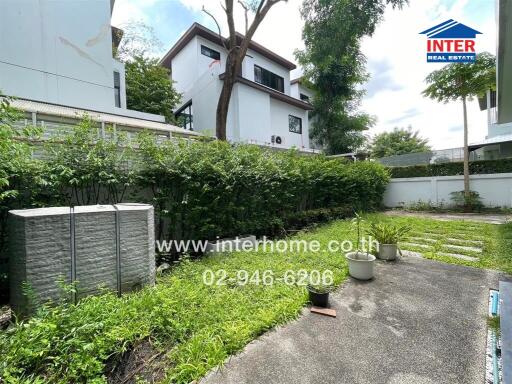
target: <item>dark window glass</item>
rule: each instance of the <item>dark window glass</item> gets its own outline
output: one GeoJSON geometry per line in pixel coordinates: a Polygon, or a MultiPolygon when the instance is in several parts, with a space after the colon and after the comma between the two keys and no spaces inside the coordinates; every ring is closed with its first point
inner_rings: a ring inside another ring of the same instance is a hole
{"type": "Polygon", "coordinates": [[[304,94],[300,93],[300,99],[303,101],[308,102],[310,101],[309,96],[308,96],[304,94]]]}
{"type": "Polygon", "coordinates": [[[114,71],[113,73],[114,79],[114,90],[115,102],[115,106],[120,108],[121,106],[121,102],[120,83],[120,76],[119,72],[114,71]]]}
{"type": "Polygon", "coordinates": [[[284,78],[281,77],[259,66],[255,65],[254,68],[254,77],[256,82],[274,89],[281,92],[284,92],[284,78]]]}
{"type": "Polygon", "coordinates": [[[201,45],[201,54],[211,58],[215,60],[220,60],[220,53],[214,50],[203,45],[201,45]]]}
{"type": "Polygon", "coordinates": [[[175,116],[178,121],[178,122],[184,129],[193,130],[193,119],[192,106],[192,102],[190,102],[183,107],[178,111],[175,114],[175,116]]]}
{"type": "Polygon", "coordinates": [[[302,132],[302,122],[301,118],[291,115],[289,115],[289,131],[295,133],[301,134],[302,132]]]}

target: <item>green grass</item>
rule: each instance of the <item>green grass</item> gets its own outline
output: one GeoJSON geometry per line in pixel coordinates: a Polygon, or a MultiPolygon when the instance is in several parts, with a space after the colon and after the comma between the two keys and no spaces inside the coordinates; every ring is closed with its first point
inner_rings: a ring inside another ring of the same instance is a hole
{"type": "MultiPolygon", "coordinates": [[[[118,298],[110,293],[84,299],[77,305],[62,305],[44,309],[26,322],[21,322],[6,332],[0,333],[0,378],[9,383],[105,383],[105,361],[120,355],[142,340],[150,340],[158,351],[165,351],[166,382],[186,383],[202,377],[212,368],[223,363],[227,357],[239,351],[249,342],[267,330],[296,318],[307,301],[306,288],[295,285],[291,286],[275,279],[283,276],[287,270],[333,270],[334,284],[340,284],[347,276],[346,262],[342,254],[323,251],[318,253],[298,252],[281,254],[258,252],[211,256],[198,261],[184,261],[168,275],[159,278],[157,286],[118,298]],[[203,272],[210,270],[225,270],[229,277],[235,278],[238,270],[247,270],[250,276],[256,271],[272,270],[274,278],[273,286],[250,284],[241,286],[233,282],[220,286],[203,285],[203,272]]],[[[439,234],[436,249],[446,243],[446,238],[454,236],[484,241],[484,251],[479,262],[473,263],[436,255],[436,251],[428,252],[424,256],[447,262],[486,268],[497,268],[511,273],[512,226],[508,225],[472,224],[460,222],[443,222],[426,219],[389,217],[378,214],[366,216],[366,226],[371,221],[382,220],[411,225],[416,233],[434,232],[439,234]]],[[[337,221],[307,233],[300,233],[295,237],[306,240],[318,240],[324,250],[330,240],[354,240],[349,221],[337,221]]]]}

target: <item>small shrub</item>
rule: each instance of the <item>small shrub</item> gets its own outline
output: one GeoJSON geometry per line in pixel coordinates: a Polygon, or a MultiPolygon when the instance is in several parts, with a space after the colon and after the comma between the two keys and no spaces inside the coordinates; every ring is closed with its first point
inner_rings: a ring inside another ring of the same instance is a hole
{"type": "Polygon", "coordinates": [[[456,208],[461,209],[466,209],[480,211],[484,206],[480,196],[478,192],[474,191],[470,191],[468,198],[463,191],[450,192],[452,202],[453,202],[456,208]]]}
{"type": "Polygon", "coordinates": [[[381,244],[396,244],[400,241],[403,240],[407,233],[411,232],[411,227],[407,225],[399,226],[391,224],[385,223],[371,223],[370,228],[368,231],[368,234],[381,244]]]}

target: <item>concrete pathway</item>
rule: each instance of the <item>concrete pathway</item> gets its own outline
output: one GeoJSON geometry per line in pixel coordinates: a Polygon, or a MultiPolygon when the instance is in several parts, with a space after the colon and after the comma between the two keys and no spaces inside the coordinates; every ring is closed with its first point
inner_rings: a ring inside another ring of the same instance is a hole
{"type": "Polygon", "coordinates": [[[494,224],[504,224],[512,220],[512,215],[506,214],[497,214],[475,213],[446,213],[424,212],[418,212],[399,210],[390,210],[383,212],[387,215],[394,216],[409,216],[425,218],[430,218],[443,221],[459,220],[472,221],[494,224]]]}
{"type": "Polygon", "coordinates": [[[414,257],[405,257],[397,262],[378,262],[374,282],[360,282],[350,279],[331,297],[331,305],[337,312],[337,319],[311,314],[307,308],[298,320],[268,333],[247,346],[242,353],[230,359],[222,369],[211,372],[201,383],[244,384],[300,383],[345,384],[429,384],[436,383],[481,384],[485,380],[486,320],[488,304],[488,289],[497,287],[501,273],[448,264],[414,257]]]}

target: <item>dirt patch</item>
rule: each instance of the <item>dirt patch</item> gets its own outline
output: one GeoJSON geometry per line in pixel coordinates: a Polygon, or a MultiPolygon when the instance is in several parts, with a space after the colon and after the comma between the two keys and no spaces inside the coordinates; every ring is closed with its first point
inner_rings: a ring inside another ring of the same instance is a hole
{"type": "Polygon", "coordinates": [[[108,384],[136,384],[138,379],[148,383],[157,383],[163,380],[165,376],[165,368],[168,361],[164,352],[157,350],[152,344],[149,339],[145,339],[123,354],[109,360],[106,365],[106,373],[108,384]]]}

